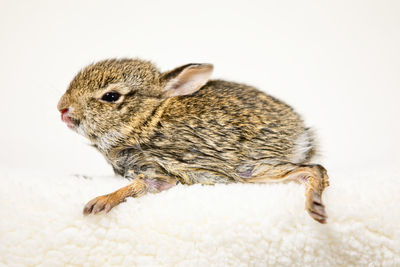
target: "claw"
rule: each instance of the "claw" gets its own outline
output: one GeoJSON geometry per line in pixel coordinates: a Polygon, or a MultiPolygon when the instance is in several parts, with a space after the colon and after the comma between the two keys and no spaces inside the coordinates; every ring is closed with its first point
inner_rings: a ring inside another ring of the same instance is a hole
{"type": "Polygon", "coordinates": [[[95,203],[94,200],[96,199],[94,199],[92,200],[86,204],[83,210],[83,213],[86,215],[91,213],[93,209],[93,207],[95,203]]]}
{"type": "Polygon", "coordinates": [[[83,210],[83,214],[87,215],[87,214],[91,213],[92,209],[92,206],[88,206],[88,204],[86,205],[85,206],[83,210]]]}
{"type": "Polygon", "coordinates": [[[96,203],[93,209],[93,214],[97,214],[98,213],[102,210],[103,210],[103,205],[99,203],[96,203]]]}

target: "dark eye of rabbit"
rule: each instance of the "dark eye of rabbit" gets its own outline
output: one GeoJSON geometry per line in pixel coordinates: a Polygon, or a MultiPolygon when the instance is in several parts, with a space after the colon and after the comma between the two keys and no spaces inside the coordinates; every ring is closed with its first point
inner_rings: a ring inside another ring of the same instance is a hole
{"type": "Polygon", "coordinates": [[[104,94],[101,99],[104,101],[109,102],[115,102],[122,96],[119,93],[115,92],[108,92],[104,94]]]}

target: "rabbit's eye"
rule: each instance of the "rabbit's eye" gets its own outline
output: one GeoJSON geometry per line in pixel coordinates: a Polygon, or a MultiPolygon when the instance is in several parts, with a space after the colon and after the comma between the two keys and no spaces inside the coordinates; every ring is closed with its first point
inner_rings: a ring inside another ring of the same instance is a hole
{"type": "Polygon", "coordinates": [[[116,92],[109,92],[105,93],[102,97],[101,100],[108,102],[116,102],[121,96],[122,95],[116,92]]]}

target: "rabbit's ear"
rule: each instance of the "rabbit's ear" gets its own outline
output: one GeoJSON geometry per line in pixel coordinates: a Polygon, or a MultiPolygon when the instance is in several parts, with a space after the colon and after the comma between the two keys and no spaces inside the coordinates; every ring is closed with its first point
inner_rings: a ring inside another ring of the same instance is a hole
{"type": "Polygon", "coordinates": [[[185,95],[189,95],[200,89],[208,80],[212,73],[213,69],[213,65],[209,64],[187,64],[174,69],[168,72],[162,74],[161,79],[163,86],[163,96],[168,97],[185,95]]]}

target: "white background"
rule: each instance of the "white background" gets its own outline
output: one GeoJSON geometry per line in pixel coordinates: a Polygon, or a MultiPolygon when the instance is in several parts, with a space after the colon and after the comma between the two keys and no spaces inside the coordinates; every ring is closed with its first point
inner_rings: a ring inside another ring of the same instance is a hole
{"type": "Polygon", "coordinates": [[[61,121],[56,106],[59,99],[78,70],[91,62],[111,57],[139,57],[154,61],[163,71],[190,62],[209,62],[215,65],[214,77],[251,84],[285,101],[294,107],[318,133],[325,163],[328,169],[359,168],[384,164],[389,165],[400,164],[400,125],[399,121],[400,79],[400,1],[171,1],[8,1],[0,0],[0,74],[1,98],[0,167],[58,171],[63,173],[112,174],[111,169],[99,153],[87,145],[87,141],[68,129],[61,121]]]}

